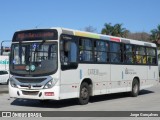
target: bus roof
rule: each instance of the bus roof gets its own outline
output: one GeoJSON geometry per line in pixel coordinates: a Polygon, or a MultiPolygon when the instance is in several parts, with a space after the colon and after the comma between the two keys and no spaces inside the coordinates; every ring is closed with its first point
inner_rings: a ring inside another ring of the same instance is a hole
{"type": "Polygon", "coordinates": [[[133,44],[151,47],[156,47],[156,44],[154,43],[142,41],[136,40],[125,38],[118,37],[107,35],[99,34],[95,33],[87,32],[76,30],[64,28],[61,28],[63,34],[66,34],[78,36],[91,38],[98,39],[106,40],[111,41],[120,42],[129,44],[133,44]]]}

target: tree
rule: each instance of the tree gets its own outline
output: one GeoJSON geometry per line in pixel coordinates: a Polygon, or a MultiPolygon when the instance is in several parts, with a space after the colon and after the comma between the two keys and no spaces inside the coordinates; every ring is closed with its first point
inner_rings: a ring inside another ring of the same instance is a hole
{"type": "Polygon", "coordinates": [[[113,26],[110,24],[112,23],[105,23],[104,26],[106,26],[102,29],[101,33],[104,34],[108,35],[112,35],[114,27],[113,29],[113,26]]]}
{"type": "Polygon", "coordinates": [[[97,29],[92,26],[88,26],[84,28],[84,31],[89,32],[91,32],[96,33],[97,31],[97,29]]]}
{"type": "Polygon", "coordinates": [[[160,41],[160,25],[158,25],[156,29],[151,30],[150,40],[156,42],[160,41]]]}
{"type": "Polygon", "coordinates": [[[111,23],[105,23],[104,27],[105,26],[102,30],[101,33],[103,34],[115,36],[120,37],[127,37],[127,35],[129,32],[130,31],[125,28],[122,28],[122,24],[116,24],[112,26],[111,23]]]}

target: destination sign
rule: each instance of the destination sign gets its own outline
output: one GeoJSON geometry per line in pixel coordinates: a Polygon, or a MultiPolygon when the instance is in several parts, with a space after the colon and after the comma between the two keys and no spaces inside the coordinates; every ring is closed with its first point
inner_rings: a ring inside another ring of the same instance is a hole
{"type": "Polygon", "coordinates": [[[14,42],[27,41],[42,40],[56,40],[58,38],[58,34],[56,30],[26,30],[28,31],[23,31],[17,32],[15,33],[12,41],[14,42]]]}

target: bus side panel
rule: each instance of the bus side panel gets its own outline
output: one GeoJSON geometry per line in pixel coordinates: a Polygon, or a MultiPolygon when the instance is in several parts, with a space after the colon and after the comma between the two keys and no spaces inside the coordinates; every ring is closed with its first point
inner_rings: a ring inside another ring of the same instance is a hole
{"type": "Polygon", "coordinates": [[[140,87],[144,85],[146,80],[148,79],[147,74],[148,74],[147,70],[147,66],[143,66],[142,64],[142,66],[130,65],[111,65],[111,76],[112,86],[111,93],[122,92],[131,91],[132,86],[132,82],[134,78],[134,77],[138,77],[140,80],[140,87]]]}
{"type": "Polygon", "coordinates": [[[61,71],[61,76],[60,80],[61,78],[60,93],[60,99],[64,99],[78,97],[79,93],[78,95],[79,87],[79,85],[80,81],[78,69],[72,69],[74,70],[70,69],[72,70],[67,70],[61,71]]]}
{"type": "Polygon", "coordinates": [[[159,80],[159,75],[158,66],[147,66],[148,76],[148,78],[145,85],[140,88],[142,89],[147,88],[153,86],[157,84],[159,80]]]}
{"type": "MultiPolygon", "coordinates": [[[[78,70],[80,74],[79,73],[80,81],[81,81],[80,84],[79,84],[80,86],[81,82],[85,80],[86,79],[90,79],[92,83],[92,91],[93,89],[92,94],[93,96],[96,95],[106,94],[107,92],[108,86],[108,82],[110,82],[110,65],[106,64],[93,64],[95,65],[91,64],[79,64],[79,68],[78,70]]],[[[78,92],[79,94],[79,91],[78,92]]]]}
{"type": "Polygon", "coordinates": [[[93,82],[93,95],[95,95],[106,94],[108,90],[109,90],[111,85],[110,82],[110,64],[96,64],[96,66],[95,64],[93,68],[93,64],[89,69],[88,67],[89,72],[89,76],[92,78],[93,82]],[[98,72],[94,73],[94,70],[98,72]],[[93,73],[92,71],[93,69],[93,73]]]}
{"type": "Polygon", "coordinates": [[[148,73],[147,66],[145,65],[135,65],[135,71],[136,69],[135,77],[138,77],[139,79],[140,85],[140,89],[142,89],[144,85],[145,86],[146,86],[148,79],[148,73]]]}
{"type": "Polygon", "coordinates": [[[60,99],[64,99],[69,98],[79,97],[80,86],[82,81],[86,79],[90,79],[92,83],[92,87],[93,91],[92,95],[96,95],[105,94],[107,93],[107,89],[109,89],[110,81],[110,65],[105,64],[79,64],[78,68],[77,69],[61,71],[61,78],[60,95],[60,99]]]}
{"type": "Polygon", "coordinates": [[[133,69],[132,66],[120,65],[116,65],[112,64],[111,67],[111,81],[112,87],[110,91],[110,93],[123,92],[130,90],[131,90],[131,86],[130,82],[131,84],[131,80],[133,77],[133,75],[126,75],[126,71],[130,68],[131,69],[133,69]]]}

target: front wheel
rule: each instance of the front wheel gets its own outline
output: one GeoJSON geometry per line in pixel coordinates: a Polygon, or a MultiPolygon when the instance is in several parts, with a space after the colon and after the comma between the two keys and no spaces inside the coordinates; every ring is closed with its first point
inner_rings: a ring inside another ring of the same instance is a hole
{"type": "Polygon", "coordinates": [[[137,97],[139,93],[139,83],[137,79],[134,79],[132,84],[132,88],[131,95],[133,97],[137,97]]]}
{"type": "Polygon", "coordinates": [[[78,100],[79,104],[83,105],[88,104],[90,95],[89,92],[90,94],[89,90],[89,87],[88,83],[84,82],[81,84],[80,91],[79,99],[78,100]]]}

